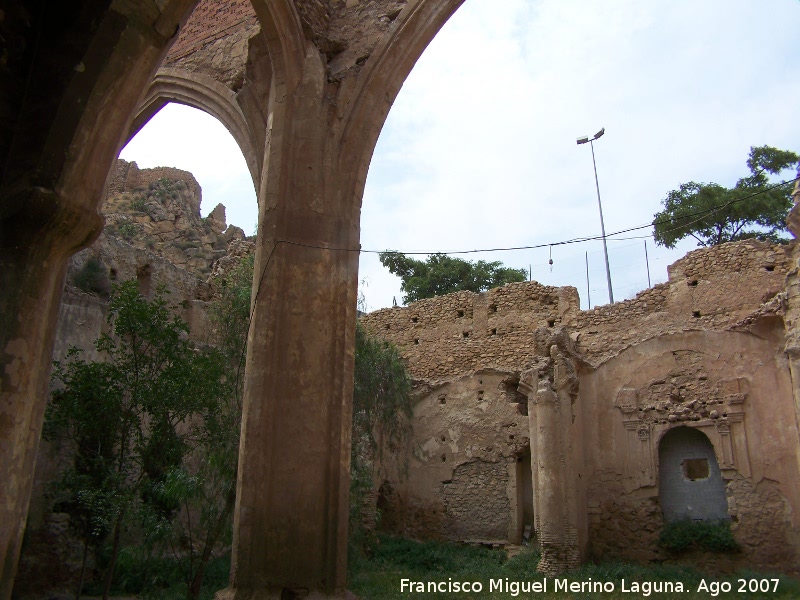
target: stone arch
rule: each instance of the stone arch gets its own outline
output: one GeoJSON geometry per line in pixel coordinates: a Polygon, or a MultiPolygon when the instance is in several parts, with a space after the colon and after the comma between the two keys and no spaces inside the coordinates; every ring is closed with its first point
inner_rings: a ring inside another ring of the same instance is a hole
{"type": "Polygon", "coordinates": [[[669,429],[660,439],[658,451],[659,461],[659,496],[665,523],[686,519],[708,521],[728,519],[728,508],[725,490],[726,486],[722,476],[713,445],[707,436],[699,430],[691,427],[682,426],[669,429]]]}
{"type": "Polygon", "coordinates": [[[0,599],[10,598],[27,514],[49,380],[56,318],[69,256],[94,241],[104,225],[98,211],[108,172],[121,147],[139,99],[170,43],[195,4],[195,0],[167,0],[161,3],[83,3],[79,8],[60,3],[40,4],[31,12],[29,1],[11,0],[4,5],[4,29],[13,33],[10,55],[4,66],[4,93],[0,105],[4,117],[0,130],[0,290],[0,372],[14,374],[1,380],[0,403],[6,416],[0,425],[0,469],[7,479],[0,498],[0,599]]]}
{"type": "Polygon", "coordinates": [[[69,255],[94,241],[103,226],[97,211],[109,170],[138,115],[144,123],[164,97],[200,105],[232,129],[236,139],[259,139],[254,150],[263,151],[264,177],[258,176],[260,214],[258,274],[274,259],[256,306],[253,327],[248,352],[246,411],[241,456],[248,477],[240,478],[236,516],[239,535],[234,548],[233,595],[271,588],[341,594],[345,590],[349,428],[358,262],[359,212],[370,157],[386,115],[406,76],[431,39],[463,0],[408,0],[382,30],[377,19],[366,26],[375,42],[368,56],[355,56],[346,71],[328,79],[326,55],[301,11],[314,11],[323,4],[300,0],[252,0],[263,31],[249,48],[269,92],[239,102],[240,114],[228,93],[206,84],[199,88],[182,81],[153,80],[155,72],[198,0],[88,4],[80,9],[45,5],[31,26],[14,15],[26,12],[26,0],[10,0],[6,23],[19,30],[24,47],[37,50],[7,64],[8,94],[0,100],[0,107],[10,118],[2,124],[0,187],[3,207],[0,245],[0,323],[0,371],[13,374],[3,381],[0,400],[10,416],[1,423],[0,466],[9,482],[2,494],[0,521],[11,525],[0,529],[0,599],[10,597],[27,511],[46,395],[55,319],[69,255]],[[262,132],[257,118],[249,133],[241,118],[266,105],[262,132]],[[299,452],[315,470],[298,477],[295,461],[299,452]],[[266,495],[288,481],[296,495],[266,495]]]}
{"type": "Polygon", "coordinates": [[[223,124],[237,142],[244,156],[256,190],[260,181],[263,146],[257,142],[251,126],[236,99],[236,94],[229,88],[207,75],[174,68],[160,68],[148,88],[134,118],[126,139],[127,144],[147,123],[151,118],[170,102],[186,105],[200,110],[214,117],[223,124]]]}

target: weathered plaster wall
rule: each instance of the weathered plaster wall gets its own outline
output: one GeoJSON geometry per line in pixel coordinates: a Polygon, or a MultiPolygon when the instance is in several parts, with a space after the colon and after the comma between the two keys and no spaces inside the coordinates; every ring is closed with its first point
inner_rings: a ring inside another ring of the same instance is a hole
{"type": "Polygon", "coordinates": [[[395,484],[406,491],[404,510],[413,515],[427,515],[421,519],[414,517],[408,520],[406,533],[416,536],[461,540],[498,542],[515,536],[517,525],[512,508],[517,506],[516,462],[529,446],[527,400],[516,393],[518,380],[514,375],[494,370],[485,370],[440,385],[419,387],[416,392],[418,399],[414,407],[414,435],[411,446],[406,480],[395,484]]]}
{"type": "Polygon", "coordinates": [[[741,565],[788,570],[796,569],[800,543],[798,523],[785,507],[800,506],[799,472],[794,449],[800,441],[791,400],[791,381],[782,348],[782,327],[775,326],[767,338],[744,332],[691,332],[661,336],[635,346],[581,377],[581,400],[586,421],[596,424],[584,433],[592,554],[597,557],[614,555],[629,559],[664,559],[669,558],[654,545],[661,522],[658,482],[658,442],[668,429],[685,424],[704,432],[712,443],[727,487],[728,505],[734,535],[745,549],[737,559],[741,565]]]}
{"type": "MultiPolygon", "coordinates": [[[[536,414],[521,391],[533,398],[535,390],[515,389],[525,371],[558,380],[541,362],[551,354],[549,347],[556,338],[577,369],[577,394],[571,408],[572,421],[561,425],[569,447],[563,450],[581,476],[568,484],[563,501],[577,502],[577,540],[586,529],[590,556],[673,560],[655,545],[662,521],[658,490],[658,440],[670,428],[685,425],[701,429],[713,443],[725,483],[734,534],[746,550],[733,559],[692,557],[721,568],[725,562],[792,571],[800,561],[800,464],[796,453],[800,443],[788,360],[784,353],[785,280],[792,264],[793,244],[774,246],[759,241],[747,241],[694,251],[670,267],[670,281],[642,292],[634,299],[581,312],[574,288],[549,288],[534,282],[513,284],[481,294],[463,292],[369,314],[362,318],[367,327],[397,344],[424,393],[414,415],[415,458],[405,489],[413,510],[404,515],[408,532],[455,539],[473,536],[474,528],[492,532],[497,520],[473,509],[469,532],[444,518],[449,498],[441,481],[462,481],[464,465],[447,451],[448,423],[467,416],[462,403],[470,399],[477,407],[476,382],[485,379],[486,368],[502,372],[506,404],[532,413],[529,431],[522,422],[514,432],[533,448],[533,482],[543,473],[536,449],[536,414]],[[450,403],[456,389],[460,403],[450,403]],[[444,516],[432,520],[433,510],[444,516]]],[[[459,433],[460,447],[504,448],[500,456],[518,457],[522,449],[508,445],[505,414],[490,412],[459,433]]],[[[478,461],[472,489],[484,484],[493,507],[502,477],[485,475],[478,461]]],[[[518,501],[513,488],[504,507],[510,523],[516,519],[518,501]]],[[[511,468],[505,478],[510,490],[517,478],[511,468]]],[[[470,504],[470,494],[460,491],[461,504],[470,504]]],[[[514,527],[509,526],[508,540],[515,540],[514,527]]]]}

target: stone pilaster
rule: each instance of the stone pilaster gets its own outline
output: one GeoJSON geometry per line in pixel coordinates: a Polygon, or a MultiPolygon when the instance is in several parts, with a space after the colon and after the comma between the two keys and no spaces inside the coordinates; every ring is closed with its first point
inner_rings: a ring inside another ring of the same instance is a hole
{"type": "Polygon", "coordinates": [[[103,228],[97,209],[102,200],[105,181],[128,128],[140,94],[153,75],[171,39],[194,0],[172,0],[146,7],[140,3],[93,4],[78,11],[51,3],[32,14],[17,0],[8,0],[4,26],[16,30],[15,45],[37,51],[15,52],[4,66],[4,91],[0,103],[5,120],[0,137],[4,166],[0,170],[0,398],[0,473],[4,474],[0,494],[0,600],[10,599],[26,519],[47,393],[58,307],[63,287],[67,258],[92,241],[103,228]],[[28,15],[21,24],[18,15],[28,15]]]}
{"type": "Polygon", "coordinates": [[[345,594],[352,385],[361,201],[371,154],[387,112],[413,62],[460,2],[410,1],[376,45],[366,62],[334,77],[326,58],[306,35],[294,1],[253,2],[272,61],[266,151],[259,195],[259,229],[256,251],[253,317],[249,333],[230,588],[218,593],[217,599],[258,600],[263,598],[340,597],[345,594]]]}
{"type": "Polygon", "coordinates": [[[534,515],[537,537],[543,555],[537,570],[553,576],[579,566],[586,540],[582,539],[581,515],[583,511],[578,481],[579,468],[572,406],[577,394],[577,380],[572,362],[555,345],[550,348],[551,379],[546,377],[539,378],[530,372],[521,377],[520,389],[530,394],[536,384],[536,393],[530,396],[532,410],[529,414],[531,429],[532,469],[535,502],[534,515]]]}
{"type": "MultiPolygon", "coordinates": [[[[786,278],[786,309],[784,317],[786,336],[785,353],[788,359],[792,382],[795,412],[797,423],[800,423],[800,245],[796,240],[792,247],[792,267],[786,278]]],[[[798,176],[792,192],[793,206],[787,217],[787,227],[796,239],[800,233],[800,164],[797,172],[798,176]]],[[[797,448],[798,464],[800,464],[800,448],[797,448]]]]}

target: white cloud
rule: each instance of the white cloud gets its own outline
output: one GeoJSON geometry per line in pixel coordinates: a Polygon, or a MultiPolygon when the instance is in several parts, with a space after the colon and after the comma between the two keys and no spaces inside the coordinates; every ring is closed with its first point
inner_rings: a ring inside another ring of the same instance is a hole
{"type": "MultiPolygon", "coordinates": [[[[749,146],[767,144],[797,151],[800,129],[795,100],[800,96],[800,40],[794,30],[800,16],[797,0],[607,0],[601,3],[578,0],[467,0],[426,50],[401,90],[381,135],[370,168],[362,210],[362,247],[374,250],[435,251],[545,244],[600,233],[590,147],[575,145],[576,138],[606,126],[606,135],[594,145],[607,233],[649,223],[667,192],[688,179],[731,185],[744,173],[749,146]]],[[[203,186],[208,211],[219,201],[226,204],[230,221],[252,230],[256,212],[254,196],[242,201],[249,212],[235,218],[234,197],[252,185],[242,158],[238,176],[228,162],[239,152],[227,149],[215,159],[209,153],[225,144],[202,125],[202,134],[177,153],[183,161],[164,163],[193,171],[203,186]]],[[[534,278],[551,285],[576,285],[586,302],[585,256],[588,251],[593,304],[605,301],[605,272],[601,241],[571,246],[553,246],[553,272],[548,266],[549,249],[467,256],[472,259],[500,260],[515,268],[532,266],[534,278]]],[[[647,285],[643,240],[608,241],[616,299],[630,296],[647,285]]],[[[368,279],[367,304],[374,310],[401,298],[399,282],[370,254],[361,255],[359,277],[368,279]]],[[[666,266],[694,246],[688,241],[672,252],[657,247],[649,240],[651,282],[666,280],[666,266]]],[[[189,134],[172,132],[154,144],[165,147],[189,134]]],[[[122,155],[134,157],[133,141],[122,155]]],[[[140,167],[155,165],[137,157],[140,167]]]]}

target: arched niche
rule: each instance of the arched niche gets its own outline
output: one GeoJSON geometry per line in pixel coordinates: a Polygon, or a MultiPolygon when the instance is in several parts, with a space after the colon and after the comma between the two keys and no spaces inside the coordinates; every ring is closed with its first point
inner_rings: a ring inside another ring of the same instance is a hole
{"type": "Polygon", "coordinates": [[[726,484],[722,477],[712,442],[704,433],[694,428],[682,426],[673,428],[666,432],[659,442],[659,494],[663,515],[665,522],[684,520],[713,521],[729,518],[725,490],[726,484]]]}

